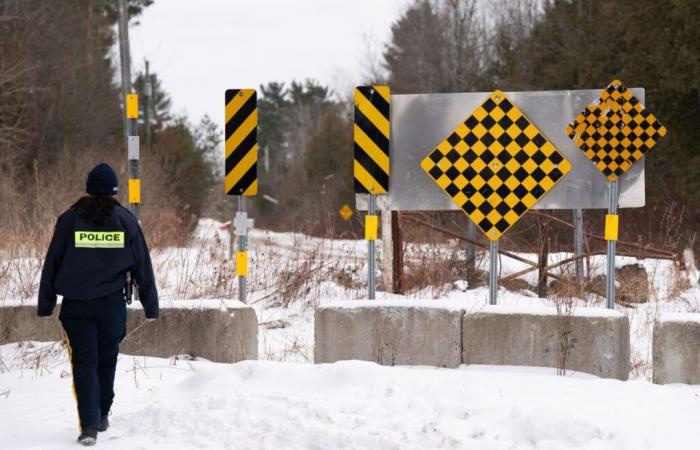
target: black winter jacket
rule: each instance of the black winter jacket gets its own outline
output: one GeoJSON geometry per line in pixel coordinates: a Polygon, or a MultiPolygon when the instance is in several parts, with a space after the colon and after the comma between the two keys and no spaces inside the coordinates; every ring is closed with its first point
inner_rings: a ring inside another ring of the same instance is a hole
{"type": "Polygon", "coordinates": [[[139,288],[139,296],[147,318],[157,318],[159,314],[158,294],[148,249],[141,229],[135,217],[124,207],[117,204],[103,225],[97,225],[86,221],[79,217],[76,208],[71,208],[58,218],[50,245],[45,259],[41,277],[37,312],[39,316],[50,316],[53,312],[58,294],[70,299],[89,300],[106,296],[124,289],[126,282],[126,272],[130,271],[139,288]]]}

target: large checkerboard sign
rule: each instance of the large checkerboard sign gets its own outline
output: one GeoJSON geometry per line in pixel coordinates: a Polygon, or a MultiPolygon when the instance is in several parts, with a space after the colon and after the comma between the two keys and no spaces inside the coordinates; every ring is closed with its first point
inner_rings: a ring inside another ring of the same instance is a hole
{"type": "Polygon", "coordinates": [[[530,120],[500,91],[495,91],[462,123],[433,150],[421,163],[422,168],[452,200],[460,208],[467,214],[489,239],[497,240],[528,210],[571,170],[571,164],[530,120]]]}
{"type": "Polygon", "coordinates": [[[666,129],[619,80],[615,80],[601,92],[598,102],[588,105],[585,110],[578,114],[573,122],[566,127],[567,134],[603,174],[611,181],[615,181],[645,155],[666,133],[666,129]]]}

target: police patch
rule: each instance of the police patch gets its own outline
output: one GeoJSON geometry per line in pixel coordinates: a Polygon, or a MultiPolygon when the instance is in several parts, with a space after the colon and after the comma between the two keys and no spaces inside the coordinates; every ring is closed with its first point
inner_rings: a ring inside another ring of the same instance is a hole
{"type": "Polygon", "coordinates": [[[105,248],[109,249],[120,248],[125,248],[125,233],[122,231],[110,231],[106,232],[90,231],[75,231],[74,235],[76,248],[105,248]]]}

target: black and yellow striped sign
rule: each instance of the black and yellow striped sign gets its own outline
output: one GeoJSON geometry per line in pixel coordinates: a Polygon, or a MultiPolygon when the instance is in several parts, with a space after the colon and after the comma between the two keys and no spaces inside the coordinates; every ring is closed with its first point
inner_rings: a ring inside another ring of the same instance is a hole
{"type": "Polygon", "coordinates": [[[383,194],[388,192],[389,186],[389,172],[390,106],[390,89],[386,86],[359,86],[355,90],[354,156],[354,181],[356,193],[383,194]]]}
{"type": "Polygon", "coordinates": [[[611,181],[615,181],[645,155],[666,133],[666,129],[619,80],[614,80],[601,94],[597,104],[590,104],[566,128],[566,133],[605,176],[611,181]]]}
{"type": "Polygon", "coordinates": [[[462,209],[490,240],[496,240],[571,170],[571,164],[554,146],[501,91],[496,91],[463,122],[422,161],[421,167],[453,201],[458,207],[462,209]]]}
{"type": "Polygon", "coordinates": [[[229,89],[225,93],[225,192],[229,195],[253,196],[257,194],[258,187],[257,172],[258,147],[257,138],[257,95],[255,89],[229,89]]]}

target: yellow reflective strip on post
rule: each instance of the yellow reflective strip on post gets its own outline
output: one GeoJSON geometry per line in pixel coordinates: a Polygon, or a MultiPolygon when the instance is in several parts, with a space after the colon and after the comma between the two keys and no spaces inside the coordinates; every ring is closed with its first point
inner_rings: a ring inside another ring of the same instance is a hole
{"type": "Polygon", "coordinates": [[[236,275],[240,277],[246,277],[248,273],[247,260],[247,251],[238,251],[236,254],[236,275]]]}
{"type": "Polygon", "coordinates": [[[618,241],[619,215],[613,215],[607,214],[605,222],[605,239],[609,241],[618,241]]]}
{"type": "Polygon", "coordinates": [[[129,203],[133,204],[137,204],[141,202],[140,187],[140,179],[129,179],[128,184],[128,199],[129,203]]]}
{"type": "Polygon", "coordinates": [[[126,113],[128,119],[138,119],[138,94],[128,94],[126,102],[126,113]]]}
{"type": "Polygon", "coordinates": [[[367,215],[365,218],[365,240],[376,240],[378,232],[378,216],[374,215],[367,215]]]}

